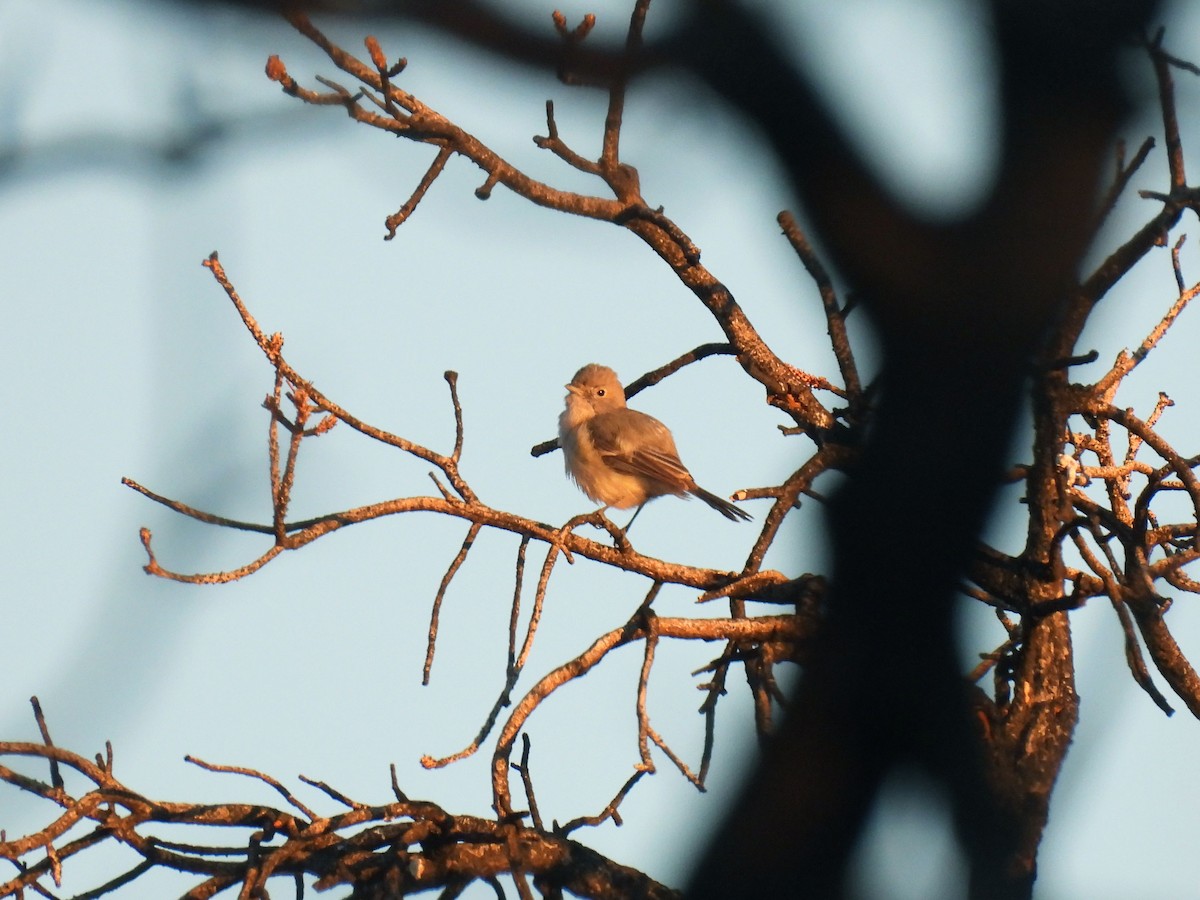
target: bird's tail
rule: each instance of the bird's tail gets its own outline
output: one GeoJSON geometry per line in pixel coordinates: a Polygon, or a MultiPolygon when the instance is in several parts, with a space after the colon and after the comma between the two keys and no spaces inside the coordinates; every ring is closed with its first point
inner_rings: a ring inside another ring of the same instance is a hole
{"type": "Polygon", "coordinates": [[[729,519],[735,521],[750,521],[753,517],[741,508],[728,501],[701,488],[696,485],[690,492],[729,519]]]}

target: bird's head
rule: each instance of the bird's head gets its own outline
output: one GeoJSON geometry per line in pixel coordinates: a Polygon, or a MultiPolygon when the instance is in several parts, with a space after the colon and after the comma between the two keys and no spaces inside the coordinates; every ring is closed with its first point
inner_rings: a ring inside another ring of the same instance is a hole
{"type": "Polygon", "coordinates": [[[566,407],[573,417],[587,418],[597,414],[626,407],[625,393],[617,374],[610,368],[592,363],[581,368],[567,385],[566,407]]]}

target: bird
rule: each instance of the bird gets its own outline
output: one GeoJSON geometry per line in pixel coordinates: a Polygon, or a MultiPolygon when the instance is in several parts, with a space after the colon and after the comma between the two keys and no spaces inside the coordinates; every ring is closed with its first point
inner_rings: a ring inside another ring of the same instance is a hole
{"type": "Polygon", "coordinates": [[[753,517],[732,503],[700,487],[680,459],[671,431],[660,420],[626,405],[626,395],[617,374],[611,368],[593,363],[581,367],[566,386],[565,408],[559,418],[559,443],[564,453],[566,473],[589,498],[604,505],[600,510],[638,508],[625,530],[629,529],[647,501],[664,495],[695,496],[732,521],[749,521],[753,517]]]}

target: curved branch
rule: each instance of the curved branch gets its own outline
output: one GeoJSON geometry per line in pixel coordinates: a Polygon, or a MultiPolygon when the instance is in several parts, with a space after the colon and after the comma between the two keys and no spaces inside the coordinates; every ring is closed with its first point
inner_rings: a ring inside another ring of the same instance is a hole
{"type": "MultiPolygon", "coordinates": [[[[547,697],[564,684],[584,675],[618,647],[648,637],[643,618],[636,616],[628,623],[601,636],[583,653],[553,670],[537,682],[517,704],[502,729],[492,759],[493,804],[502,817],[513,814],[508,774],[509,760],[518,734],[531,714],[547,697]]],[[[770,641],[798,641],[807,635],[813,625],[797,616],[764,616],[755,618],[704,619],[670,618],[655,618],[654,631],[659,639],[664,637],[707,641],[726,640],[763,642],[770,641]]]]}
{"type": "MultiPolygon", "coordinates": [[[[789,366],[768,347],[727,288],[699,263],[699,252],[684,232],[642,198],[635,169],[616,160],[617,134],[620,124],[623,75],[614,80],[602,156],[595,168],[590,163],[580,169],[600,176],[615,195],[614,200],[556,189],[521,172],[472,135],[382,77],[378,68],[364,63],[331,42],[302,12],[287,14],[293,26],[326,53],[336,66],[385,98],[374,102],[381,108],[399,108],[399,114],[387,117],[366,111],[358,103],[358,96],[343,90],[328,97],[303,90],[276,56],[268,62],[267,76],[281,84],[286,93],[308,102],[343,105],[353,120],[419,142],[432,144],[467,158],[488,175],[483,196],[498,182],[536,205],[559,211],[619,224],[638,236],[671,267],[683,284],[704,304],[737,352],[745,372],[761,383],[770,397],[801,426],[815,434],[834,428],[834,416],[812,395],[812,377],[789,366]]],[[[640,27],[636,8],[630,30],[631,40],[640,27]]],[[[537,141],[551,147],[554,135],[537,141]]]]}
{"type": "MultiPolygon", "coordinates": [[[[624,550],[585,538],[573,532],[564,534],[561,529],[476,502],[469,503],[432,496],[418,496],[393,499],[285,524],[290,536],[287,547],[277,545],[249,566],[227,573],[214,573],[190,576],[178,574],[156,566],[154,574],[173,579],[201,583],[235,580],[257,570],[285,549],[294,550],[344,527],[392,515],[416,512],[436,512],[561,547],[565,551],[657,581],[709,591],[726,586],[738,579],[738,573],[676,563],[641,554],[631,548],[624,550]]],[[[170,507],[200,520],[221,524],[220,517],[197,511],[176,502],[163,500],[170,507]]],[[[756,586],[762,588],[788,581],[783,573],[772,570],[758,574],[756,586]]],[[[230,526],[270,534],[271,526],[237,523],[230,526]]],[[[159,496],[130,480],[130,486],[154,499],[159,496]]]]}
{"type": "MultiPolygon", "coordinates": [[[[0,855],[18,864],[19,874],[0,885],[0,896],[18,895],[23,891],[49,895],[42,883],[62,862],[99,843],[122,842],[142,857],[142,861],[91,894],[96,895],[134,881],[157,866],[206,877],[185,896],[210,896],[213,890],[241,884],[245,896],[266,896],[266,883],[274,877],[316,876],[318,890],[350,885],[358,896],[397,896],[515,873],[536,877],[543,884],[596,900],[617,896],[674,900],[678,893],[563,836],[518,824],[450,814],[433,803],[405,800],[379,805],[357,804],[325,785],[325,793],[351,808],[345,812],[303,822],[283,810],[248,804],[200,804],[157,801],[137,793],[79,754],[42,744],[0,741],[0,756],[21,756],[55,761],[79,772],[96,787],[78,797],[59,791],[56,800],[67,811],[53,825],[23,836],[0,841],[0,855]],[[193,827],[198,835],[211,833],[211,828],[234,829],[237,842],[246,828],[254,832],[250,842],[221,847],[167,841],[145,834],[157,825],[193,827]],[[86,818],[99,824],[92,832],[62,845],[54,844],[68,827],[86,818]],[[22,859],[29,854],[40,854],[39,861],[22,859]]],[[[43,797],[45,786],[0,764],[0,780],[43,797]]],[[[269,776],[236,767],[219,767],[265,779],[290,799],[290,791],[269,776]]]]}

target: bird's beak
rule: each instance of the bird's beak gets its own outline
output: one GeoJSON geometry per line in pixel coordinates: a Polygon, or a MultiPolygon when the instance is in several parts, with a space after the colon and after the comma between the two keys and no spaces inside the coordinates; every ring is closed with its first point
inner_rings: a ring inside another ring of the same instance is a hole
{"type": "Polygon", "coordinates": [[[582,389],[580,386],[573,383],[569,383],[564,386],[568,392],[575,395],[579,395],[582,393],[582,389]]]}

